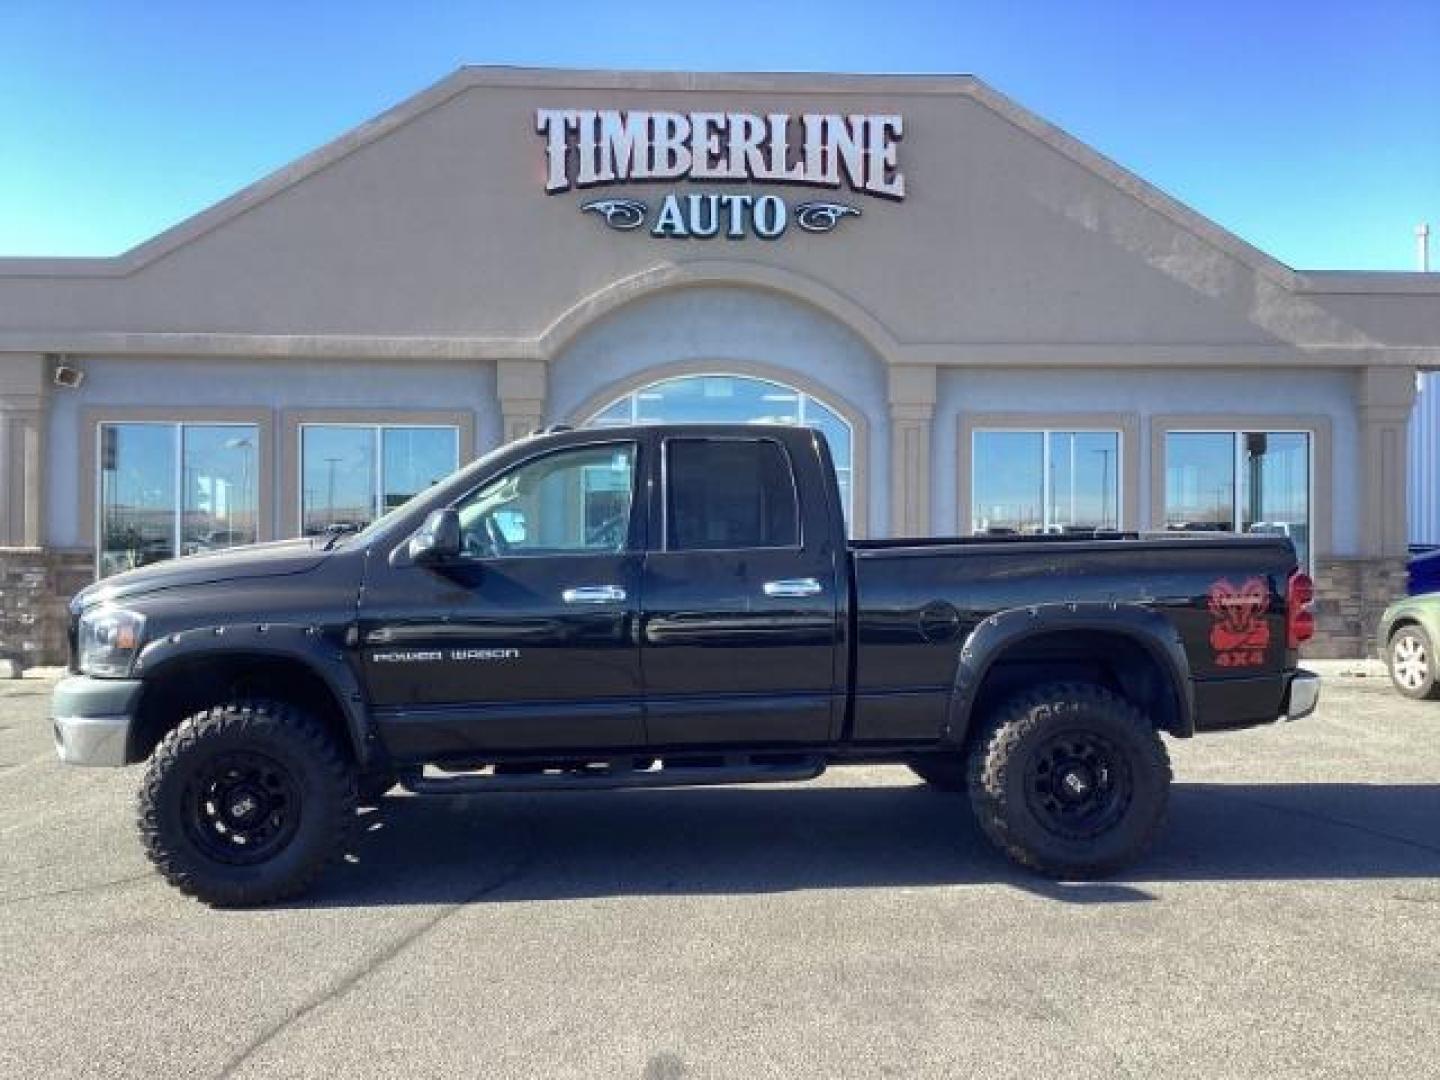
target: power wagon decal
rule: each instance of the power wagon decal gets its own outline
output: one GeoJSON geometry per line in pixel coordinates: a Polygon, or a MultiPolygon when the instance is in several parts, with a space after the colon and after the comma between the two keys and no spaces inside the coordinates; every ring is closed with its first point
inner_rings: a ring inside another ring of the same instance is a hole
{"type": "Polygon", "coordinates": [[[1255,667],[1263,664],[1265,651],[1270,642],[1270,627],[1263,617],[1269,606],[1270,595],[1266,581],[1260,577],[1251,577],[1237,588],[1227,579],[1221,579],[1211,585],[1208,595],[1208,607],[1214,621],[1209,635],[1217,666],[1225,668],[1255,667]]]}

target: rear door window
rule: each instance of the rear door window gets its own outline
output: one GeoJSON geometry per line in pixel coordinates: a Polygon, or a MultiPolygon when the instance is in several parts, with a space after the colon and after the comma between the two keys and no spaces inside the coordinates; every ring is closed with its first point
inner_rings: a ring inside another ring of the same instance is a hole
{"type": "Polygon", "coordinates": [[[800,539],[798,499],[791,465],[783,447],[773,440],[707,439],[669,439],[666,444],[666,548],[672,551],[799,547],[800,539]]]}

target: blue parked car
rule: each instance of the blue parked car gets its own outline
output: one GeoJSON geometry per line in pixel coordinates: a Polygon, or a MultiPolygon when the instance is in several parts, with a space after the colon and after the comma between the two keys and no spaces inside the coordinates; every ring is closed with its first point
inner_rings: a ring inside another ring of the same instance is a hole
{"type": "Polygon", "coordinates": [[[1407,591],[1409,596],[1416,596],[1427,593],[1440,592],[1440,547],[1414,554],[1408,564],[1408,574],[1407,591]]]}

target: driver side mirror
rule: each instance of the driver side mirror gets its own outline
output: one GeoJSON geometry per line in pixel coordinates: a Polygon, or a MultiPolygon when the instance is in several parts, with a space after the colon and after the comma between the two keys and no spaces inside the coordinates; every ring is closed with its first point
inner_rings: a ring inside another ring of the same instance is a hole
{"type": "Polygon", "coordinates": [[[454,507],[432,510],[420,528],[409,540],[407,550],[410,560],[417,564],[434,564],[457,558],[461,552],[461,525],[458,511],[454,507]]]}

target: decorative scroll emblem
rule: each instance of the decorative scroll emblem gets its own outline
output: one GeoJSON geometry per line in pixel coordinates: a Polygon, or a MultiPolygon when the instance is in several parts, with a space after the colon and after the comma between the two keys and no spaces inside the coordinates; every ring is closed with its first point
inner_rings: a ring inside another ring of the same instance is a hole
{"type": "Polygon", "coordinates": [[[852,215],[857,217],[861,215],[860,209],[845,204],[830,202],[807,202],[795,206],[795,222],[801,228],[810,232],[822,233],[831,231],[843,217],[852,215]]]}
{"type": "Polygon", "coordinates": [[[1264,650],[1269,646],[1270,628],[1264,617],[1270,599],[1268,586],[1263,578],[1253,576],[1237,589],[1227,578],[1216,581],[1208,592],[1208,608],[1214,620],[1210,633],[1210,643],[1215,652],[1216,665],[1227,668],[1260,666],[1264,661],[1264,650]]]}
{"type": "Polygon", "coordinates": [[[644,201],[625,198],[608,198],[588,202],[581,205],[580,209],[602,215],[607,225],[618,230],[629,230],[637,228],[644,224],[648,207],[644,201]]]}

